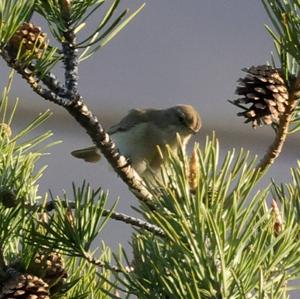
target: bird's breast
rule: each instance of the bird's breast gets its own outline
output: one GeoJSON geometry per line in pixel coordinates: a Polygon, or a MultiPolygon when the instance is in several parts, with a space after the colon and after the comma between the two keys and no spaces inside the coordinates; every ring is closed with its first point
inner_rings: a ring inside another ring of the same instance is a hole
{"type": "Polygon", "coordinates": [[[142,123],[129,129],[125,131],[118,131],[113,134],[112,137],[119,149],[121,154],[129,158],[134,168],[141,174],[144,172],[147,166],[147,161],[149,161],[152,157],[155,152],[155,148],[154,141],[153,137],[146,123],[142,123]]]}
{"type": "MultiPolygon", "coordinates": [[[[157,168],[161,165],[162,159],[157,148],[158,145],[162,152],[166,153],[165,146],[167,143],[174,151],[177,147],[178,143],[177,144],[176,132],[169,132],[169,130],[164,130],[148,123],[142,123],[131,128],[125,131],[118,131],[111,135],[119,149],[121,154],[129,158],[133,166],[138,173],[141,174],[146,171],[149,165],[155,170],[157,168]]],[[[182,141],[184,146],[187,142],[188,138],[185,137],[182,141]]]]}

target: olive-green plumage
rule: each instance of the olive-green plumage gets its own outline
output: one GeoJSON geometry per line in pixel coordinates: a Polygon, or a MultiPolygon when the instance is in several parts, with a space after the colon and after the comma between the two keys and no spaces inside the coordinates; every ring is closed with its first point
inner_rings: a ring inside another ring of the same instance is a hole
{"type": "MultiPolygon", "coordinates": [[[[136,171],[142,176],[146,176],[150,170],[154,172],[158,170],[162,162],[162,158],[158,148],[164,153],[165,149],[165,145],[169,145],[175,151],[179,146],[177,138],[178,133],[184,147],[192,135],[198,132],[201,127],[201,120],[198,112],[192,105],[178,105],[165,109],[136,109],[130,110],[128,114],[117,124],[112,126],[108,131],[114,141],[119,149],[121,154],[130,159],[131,162],[136,171]]],[[[73,151],[71,154],[76,157],[84,160],[88,162],[96,162],[101,158],[100,150],[94,146],[73,151]]]]}

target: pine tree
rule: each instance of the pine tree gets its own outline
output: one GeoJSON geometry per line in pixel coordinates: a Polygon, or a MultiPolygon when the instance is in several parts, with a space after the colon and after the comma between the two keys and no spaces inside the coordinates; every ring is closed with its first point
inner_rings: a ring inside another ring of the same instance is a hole
{"type": "Polygon", "coordinates": [[[300,273],[299,247],[300,207],[300,163],[292,172],[292,182],[280,183],[273,182],[262,191],[256,186],[279,155],[287,137],[300,130],[300,106],[298,102],[300,87],[300,0],[261,0],[272,22],[267,28],[273,39],[278,59],[274,58],[272,64],[245,68],[246,76],[240,79],[236,92],[240,97],[229,101],[243,111],[237,112],[256,128],[263,124],[270,125],[275,134],[274,142],[260,161],[244,150],[230,150],[222,160],[219,156],[219,144],[215,134],[207,138],[205,147],[195,144],[191,157],[182,150],[178,155],[169,150],[161,170],[161,178],[145,182],[120,153],[80,94],[78,83],[78,66],[82,61],[93,58],[95,53],[104,46],[136,17],[143,8],[144,3],[132,13],[125,9],[118,13],[122,0],[0,0],[0,55],[13,71],[4,90],[0,104],[0,298],[161,298],[207,298],[238,299],[289,298],[289,292],[294,288],[289,283],[298,278],[300,273]],[[80,186],[73,185],[72,193],[55,196],[50,192],[44,195],[39,194],[38,183],[46,167],[37,168],[37,163],[54,143],[49,141],[50,131],[35,137],[28,136],[52,114],[48,111],[40,114],[18,133],[12,130],[17,103],[8,109],[9,93],[13,85],[14,72],[22,76],[27,84],[43,99],[61,106],[80,124],[139,202],[139,219],[116,211],[117,202],[111,208],[107,208],[108,195],[100,187],[94,191],[86,181],[80,186]],[[121,245],[118,253],[114,253],[104,242],[96,243],[103,228],[110,225],[111,219],[136,227],[131,241],[132,253],[126,252],[121,245]],[[90,16],[99,11],[103,11],[101,22],[82,40],[77,40],[77,33],[83,29],[90,16]],[[47,21],[52,36],[47,36],[39,26],[31,21],[32,14],[38,14],[47,21]],[[54,74],[56,65],[62,65],[65,71],[64,82],[60,81],[54,74]],[[59,49],[51,40],[55,39],[59,49]]]}

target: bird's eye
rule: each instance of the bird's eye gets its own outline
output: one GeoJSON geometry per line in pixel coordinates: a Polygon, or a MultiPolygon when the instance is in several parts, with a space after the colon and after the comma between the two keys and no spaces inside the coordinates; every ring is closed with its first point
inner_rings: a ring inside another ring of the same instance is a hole
{"type": "Polygon", "coordinates": [[[184,115],[180,114],[178,116],[179,121],[184,124],[185,123],[185,119],[184,115]]]}

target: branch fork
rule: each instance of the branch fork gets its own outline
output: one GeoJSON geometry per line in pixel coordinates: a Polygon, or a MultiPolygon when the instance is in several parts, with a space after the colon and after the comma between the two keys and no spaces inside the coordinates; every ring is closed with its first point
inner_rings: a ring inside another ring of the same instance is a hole
{"type": "Polygon", "coordinates": [[[152,195],[146,187],[143,180],[130,164],[127,158],[121,155],[117,147],[103,127],[84,102],[78,91],[78,62],[77,51],[75,48],[75,35],[72,28],[68,28],[64,35],[66,40],[63,44],[62,52],[64,56],[65,74],[65,85],[61,84],[52,73],[48,73],[39,79],[39,74],[35,74],[34,69],[34,65],[25,66],[16,59],[12,58],[7,50],[1,49],[0,54],[9,66],[15,69],[27,82],[35,93],[36,93],[46,100],[50,101],[66,109],[86,131],[94,143],[101,151],[116,172],[127,185],[133,194],[141,201],[153,209],[152,199],[152,195]],[[40,84],[41,80],[45,87],[40,84]]]}

